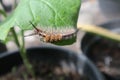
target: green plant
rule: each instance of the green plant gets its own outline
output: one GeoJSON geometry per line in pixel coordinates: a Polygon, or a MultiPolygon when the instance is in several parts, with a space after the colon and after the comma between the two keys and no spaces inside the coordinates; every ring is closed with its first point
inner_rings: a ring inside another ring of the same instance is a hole
{"type": "MultiPolygon", "coordinates": [[[[64,31],[74,29],[72,30],[77,30],[77,28],[91,33],[98,34],[102,36],[107,37],[107,38],[115,40],[120,41],[120,35],[118,34],[119,35],[112,33],[111,32],[112,36],[108,35],[110,32],[106,30],[102,29],[98,29],[96,26],[94,29],[92,25],[92,27],[90,26],[89,28],[84,25],[81,28],[81,25],[76,25],[77,21],[79,10],[81,4],[81,0],[46,0],[20,0],[20,2],[16,8],[12,13],[12,14],[5,19],[0,25],[0,40],[5,40],[11,28],[11,31],[14,37],[15,42],[19,48],[21,53],[21,55],[23,59],[25,64],[28,65],[27,63],[28,63],[26,56],[24,37],[24,31],[29,29],[33,29],[33,27],[30,23],[30,21],[34,24],[41,29],[47,29],[48,33],[49,33],[51,29],[52,29],[58,33],[59,33],[60,30],[64,31]],[[22,38],[20,42],[19,38],[16,32],[13,27],[16,26],[17,26],[21,28],[21,36],[22,38]],[[98,31],[96,31],[96,28],[97,28],[98,31]],[[107,31],[107,34],[103,34],[104,33],[106,33],[107,31]]],[[[60,41],[57,43],[62,44],[71,43],[75,41],[76,40],[72,38],[68,43],[68,41],[64,41],[62,42],[60,41]]],[[[28,69],[30,69],[32,68],[28,66],[28,69]]],[[[3,14],[5,13],[1,11],[2,15],[3,14]]],[[[5,14],[4,16],[6,16],[5,14]]]]}
{"type": "MultiPolygon", "coordinates": [[[[6,18],[0,25],[0,32],[1,30],[0,38],[1,40],[5,40],[7,35],[8,35],[9,30],[11,32],[15,42],[19,49],[24,63],[27,68],[32,74],[34,76],[31,65],[29,65],[29,63],[27,59],[26,54],[24,38],[24,30],[33,29],[33,26],[29,23],[31,22],[38,27],[40,27],[40,29],[48,29],[48,32],[50,29],[54,29],[58,31],[61,30],[66,31],[64,30],[71,29],[76,29],[76,24],[78,15],[81,2],[80,0],[74,0],[76,1],[69,0],[63,1],[65,0],[21,0],[17,7],[16,8],[11,14],[10,16],[6,17],[6,15],[5,13],[1,12],[6,18]],[[14,26],[17,26],[21,28],[21,36],[18,36],[16,31],[14,30],[14,26]],[[20,38],[18,37],[22,37],[21,41],[20,38]]],[[[65,40],[61,42],[61,41],[58,43],[63,44],[69,43],[67,44],[69,44],[75,41],[74,39],[71,39],[68,41],[65,40]]]]}

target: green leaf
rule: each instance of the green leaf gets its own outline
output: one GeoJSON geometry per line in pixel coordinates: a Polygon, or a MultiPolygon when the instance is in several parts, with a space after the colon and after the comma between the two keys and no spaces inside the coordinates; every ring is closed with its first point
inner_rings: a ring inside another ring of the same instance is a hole
{"type": "Polygon", "coordinates": [[[53,44],[61,46],[66,45],[70,45],[74,43],[75,41],[76,43],[76,37],[76,36],[69,39],[62,40],[58,42],[53,42],[53,44]]]}
{"type": "Polygon", "coordinates": [[[31,21],[35,24],[41,29],[48,32],[59,33],[59,32],[63,33],[63,34],[72,29],[76,29],[76,26],[78,15],[81,2],[81,0],[20,0],[20,2],[19,4],[12,14],[8,17],[7,17],[5,21],[0,24],[0,39],[4,41],[11,27],[15,26],[19,26],[21,29],[25,30],[29,29],[33,29],[29,21],[31,21]]]}

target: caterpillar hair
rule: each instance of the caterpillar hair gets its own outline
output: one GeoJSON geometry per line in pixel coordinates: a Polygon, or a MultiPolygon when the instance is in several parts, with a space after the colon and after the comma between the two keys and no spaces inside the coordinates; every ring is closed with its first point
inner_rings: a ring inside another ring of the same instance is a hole
{"type": "Polygon", "coordinates": [[[38,33],[38,35],[43,37],[43,41],[46,42],[53,42],[62,40],[67,39],[69,39],[76,36],[78,31],[77,29],[75,32],[68,34],[60,34],[62,33],[58,34],[52,33],[48,33],[39,29],[31,22],[30,22],[35,29],[37,31],[35,31],[37,35],[38,33]]]}

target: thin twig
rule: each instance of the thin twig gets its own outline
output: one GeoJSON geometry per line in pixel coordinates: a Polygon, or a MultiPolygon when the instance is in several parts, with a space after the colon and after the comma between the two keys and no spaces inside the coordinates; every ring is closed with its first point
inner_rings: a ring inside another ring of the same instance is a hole
{"type": "Polygon", "coordinates": [[[116,41],[120,42],[120,34],[114,33],[104,28],[92,25],[85,25],[79,24],[78,23],[77,28],[86,32],[87,32],[99,35],[100,36],[111,39],[115,41],[116,41]]]}

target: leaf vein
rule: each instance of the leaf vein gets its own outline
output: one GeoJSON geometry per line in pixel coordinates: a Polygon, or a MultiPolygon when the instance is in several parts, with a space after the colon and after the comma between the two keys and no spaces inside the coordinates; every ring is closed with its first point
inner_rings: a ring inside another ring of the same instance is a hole
{"type": "Polygon", "coordinates": [[[34,20],[35,20],[35,17],[32,10],[30,3],[30,0],[28,5],[29,9],[29,10],[34,20]]]}
{"type": "Polygon", "coordinates": [[[46,1],[42,0],[40,1],[42,2],[48,6],[52,11],[53,9],[53,11],[55,15],[54,20],[55,18],[55,26],[57,26],[57,19],[56,21],[57,17],[57,12],[56,11],[51,4],[46,1]]]}

